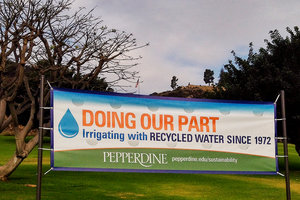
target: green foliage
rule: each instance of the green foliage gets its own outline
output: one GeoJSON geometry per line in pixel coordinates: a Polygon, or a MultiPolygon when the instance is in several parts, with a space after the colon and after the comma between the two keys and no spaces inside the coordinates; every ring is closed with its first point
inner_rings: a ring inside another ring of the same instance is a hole
{"type": "Polygon", "coordinates": [[[258,53],[254,53],[252,42],[249,46],[249,53],[247,58],[243,58],[236,55],[233,50],[234,61],[229,61],[221,71],[219,82],[216,89],[218,98],[231,99],[253,100],[260,101],[274,101],[280,90],[285,90],[286,96],[286,100],[288,131],[290,137],[295,144],[300,144],[300,129],[298,125],[300,122],[300,67],[300,33],[298,27],[294,27],[294,31],[287,27],[288,36],[285,38],[281,36],[278,30],[270,31],[270,41],[265,39],[266,48],[260,48],[258,53]]]}
{"type": "Polygon", "coordinates": [[[177,84],[178,78],[175,76],[173,76],[171,80],[171,87],[174,91],[178,86],[177,84]]]}
{"type": "Polygon", "coordinates": [[[211,84],[214,82],[214,72],[212,70],[208,69],[206,69],[204,73],[204,79],[203,79],[205,83],[210,85],[211,84]]]}

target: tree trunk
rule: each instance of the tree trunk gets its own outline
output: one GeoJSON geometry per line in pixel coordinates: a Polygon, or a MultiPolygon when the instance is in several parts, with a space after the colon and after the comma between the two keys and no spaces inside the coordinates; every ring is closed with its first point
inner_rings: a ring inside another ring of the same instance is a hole
{"type": "Polygon", "coordinates": [[[36,110],[35,107],[35,100],[30,90],[28,81],[26,77],[24,77],[24,83],[28,97],[30,98],[31,102],[30,116],[29,117],[27,123],[21,131],[19,128],[19,126],[17,114],[14,103],[10,102],[8,104],[12,118],[12,122],[14,127],[15,133],[15,138],[16,150],[14,154],[8,162],[4,165],[0,167],[0,180],[1,180],[5,181],[31,152],[38,142],[38,134],[33,137],[27,144],[25,140],[33,125],[34,115],[36,110]]]}
{"type": "Polygon", "coordinates": [[[24,147],[22,153],[18,154],[15,152],[14,154],[8,162],[4,165],[0,167],[0,180],[2,181],[6,181],[8,178],[22,162],[29,154],[34,148],[38,142],[38,134],[34,137],[27,143],[26,144],[24,140],[24,147]]]}
{"type": "Polygon", "coordinates": [[[5,119],[6,104],[6,101],[2,99],[1,101],[0,99],[0,130],[5,119]]]}

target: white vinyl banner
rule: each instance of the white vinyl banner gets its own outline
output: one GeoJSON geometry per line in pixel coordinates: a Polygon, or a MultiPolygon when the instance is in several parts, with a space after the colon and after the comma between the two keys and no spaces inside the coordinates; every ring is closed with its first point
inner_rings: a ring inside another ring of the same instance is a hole
{"type": "Polygon", "coordinates": [[[252,102],[230,101],[154,97],[137,95],[128,95],[112,93],[95,93],[73,90],[54,89],[52,93],[53,115],[53,123],[52,146],[54,150],[51,159],[52,167],[57,170],[123,171],[170,172],[197,173],[244,173],[275,174],[277,165],[275,154],[275,137],[274,104],[267,102],[252,102]]]}

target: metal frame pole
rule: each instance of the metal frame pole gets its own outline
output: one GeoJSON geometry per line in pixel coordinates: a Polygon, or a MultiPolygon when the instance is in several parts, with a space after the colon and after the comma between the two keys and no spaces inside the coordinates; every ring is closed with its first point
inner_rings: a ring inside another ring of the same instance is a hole
{"type": "Polygon", "coordinates": [[[38,157],[37,180],[36,199],[39,200],[41,199],[41,193],[42,175],[42,163],[43,149],[42,151],[43,145],[43,110],[44,92],[44,75],[42,75],[40,81],[40,111],[39,129],[39,133],[38,150],[38,157]]]}
{"type": "Polygon", "coordinates": [[[286,198],[287,200],[291,200],[290,187],[289,169],[288,154],[288,146],[287,137],[286,120],[285,102],[285,94],[284,90],[281,90],[280,95],[281,93],[281,100],[282,118],[282,128],[284,140],[283,139],[284,151],[284,155],[285,173],[286,191],[286,198]]]}

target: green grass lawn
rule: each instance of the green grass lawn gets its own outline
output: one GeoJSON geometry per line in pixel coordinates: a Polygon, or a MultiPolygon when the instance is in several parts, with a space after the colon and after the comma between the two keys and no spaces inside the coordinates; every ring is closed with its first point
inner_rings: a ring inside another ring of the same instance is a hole
{"type": "MultiPolygon", "coordinates": [[[[70,172],[52,171],[43,177],[42,188],[42,199],[47,199],[64,200],[69,199],[73,200],[78,199],[107,199],[111,200],[116,199],[150,199],[161,200],[172,199],[202,199],[206,200],[225,199],[232,200],[236,199],[275,200],[285,199],[285,181],[284,177],[270,175],[266,176],[262,175],[222,175],[200,174],[164,174],[142,173],[114,173],[92,172],[70,172]]],[[[37,152],[36,148],[31,154],[12,175],[8,182],[0,182],[0,199],[7,200],[19,200],[35,199],[36,192],[36,188],[29,187],[36,184],[37,152]]],[[[300,199],[300,159],[294,149],[294,145],[289,145],[289,151],[291,187],[291,193],[292,199],[300,199]]],[[[4,164],[9,158],[14,150],[14,139],[10,136],[0,136],[0,165],[4,164]]],[[[49,151],[44,151],[43,168],[44,173],[50,168],[50,155],[49,151]]],[[[281,170],[284,162],[280,158],[279,162],[281,170]]],[[[282,144],[279,144],[279,152],[282,153],[282,144]]],[[[49,143],[44,146],[48,147],[49,143]]]]}

